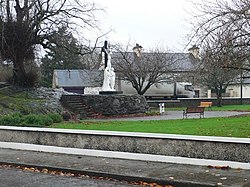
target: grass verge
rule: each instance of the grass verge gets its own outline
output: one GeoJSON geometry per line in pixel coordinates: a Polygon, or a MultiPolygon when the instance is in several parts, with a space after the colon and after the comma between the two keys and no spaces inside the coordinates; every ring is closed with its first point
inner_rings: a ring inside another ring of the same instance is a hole
{"type": "Polygon", "coordinates": [[[80,123],[72,122],[63,123],[55,124],[49,127],[58,128],[71,129],[94,130],[120,131],[133,132],[157,133],[172,134],[192,135],[211,136],[235,137],[246,138],[250,138],[250,116],[246,116],[244,117],[216,118],[194,119],[177,120],[173,120],[135,121],[84,121],[80,123]]]}

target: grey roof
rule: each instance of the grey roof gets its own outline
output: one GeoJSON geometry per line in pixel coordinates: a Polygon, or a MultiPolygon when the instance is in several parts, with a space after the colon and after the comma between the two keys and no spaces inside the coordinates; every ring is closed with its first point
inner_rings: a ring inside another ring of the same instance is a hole
{"type": "Polygon", "coordinates": [[[166,53],[166,55],[172,56],[172,58],[175,62],[176,67],[175,68],[179,71],[192,71],[196,70],[199,64],[199,59],[194,58],[194,56],[192,54],[188,53],[166,53]]]}
{"type": "Polygon", "coordinates": [[[103,71],[99,70],[78,70],[74,69],[70,70],[71,69],[65,70],[61,70],[55,69],[54,71],[53,80],[57,87],[100,87],[102,83],[103,79],[103,71]]]}
{"type": "MultiPolygon", "coordinates": [[[[183,72],[190,71],[195,71],[199,65],[199,59],[197,59],[190,53],[160,53],[166,55],[166,59],[171,59],[172,63],[171,64],[173,71],[183,72]]],[[[119,60],[121,60],[122,56],[122,55],[117,52],[112,54],[112,64],[120,63],[119,60]]],[[[134,56],[135,56],[133,52],[127,52],[126,54],[128,59],[134,60],[134,56]]],[[[153,57],[154,55],[153,53],[143,52],[142,55],[150,57],[150,56],[153,57]]],[[[166,63],[167,65],[167,62],[166,63]]]]}

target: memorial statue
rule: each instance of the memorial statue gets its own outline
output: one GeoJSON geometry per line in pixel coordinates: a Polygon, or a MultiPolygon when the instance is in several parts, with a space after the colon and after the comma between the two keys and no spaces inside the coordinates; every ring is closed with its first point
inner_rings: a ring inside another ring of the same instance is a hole
{"type": "Polygon", "coordinates": [[[104,75],[102,90],[103,91],[115,91],[114,87],[115,85],[115,74],[114,69],[111,64],[111,52],[108,48],[107,41],[106,42],[105,40],[104,45],[102,48],[102,56],[105,58],[102,58],[103,63],[105,64],[104,75]]]}
{"type": "Polygon", "coordinates": [[[104,71],[104,77],[102,89],[104,91],[110,91],[110,76],[109,69],[106,67],[104,71]]]}
{"type": "Polygon", "coordinates": [[[111,90],[115,91],[114,87],[115,85],[115,75],[114,68],[111,68],[110,71],[110,86],[111,90]]]}

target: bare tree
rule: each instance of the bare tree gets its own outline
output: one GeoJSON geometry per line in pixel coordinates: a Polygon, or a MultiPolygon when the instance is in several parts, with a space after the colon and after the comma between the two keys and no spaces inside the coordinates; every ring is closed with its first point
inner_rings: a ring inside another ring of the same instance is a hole
{"type": "MultiPolygon", "coordinates": [[[[91,27],[95,27],[95,12],[99,10],[94,4],[92,4],[78,0],[6,0],[4,1],[0,1],[0,10],[1,14],[0,21],[0,44],[1,57],[3,61],[7,60],[13,63],[13,83],[24,86],[33,86],[30,82],[29,72],[25,68],[25,62],[34,60],[36,45],[40,45],[45,48],[49,48],[52,42],[57,42],[50,40],[56,31],[66,25],[69,28],[73,31],[82,30],[81,28],[91,27]]],[[[89,48],[84,48],[78,51],[80,53],[90,53],[89,48]]]]}
{"type": "Polygon", "coordinates": [[[132,48],[129,44],[124,50],[120,47],[116,47],[117,52],[113,56],[113,62],[115,62],[115,68],[119,75],[120,79],[131,83],[136,90],[138,94],[142,95],[154,84],[160,83],[163,80],[174,78],[172,72],[175,66],[174,67],[175,62],[172,55],[168,55],[164,49],[156,48],[147,52],[142,52],[142,47],[137,44],[132,53],[129,49],[132,48]]]}
{"type": "Polygon", "coordinates": [[[221,106],[222,96],[229,84],[233,82],[239,76],[241,71],[240,68],[228,68],[228,64],[233,64],[240,63],[239,59],[234,57],[235,53],[235,49],[233,49],[231,45],[227,45],[228,39],[231,36],[225,35],[227,36],[220,35],[223,33],[218,33],[217,37],[213,38],[214,39],[208,38],[204,41],[204,45],[203,51],[201,55],[201,63],[202,63],[198,72],[201,76],[197,77],[199,82],[203,85],[207,86],[214,91],[217,97],[218,106],[221,106]]]}
{"type": "Polygon", "coordinates": [[[190,42],[194,42],[202,48],[204,43],[209,39],[219,37],[218,32],[222,35],[227,35],[228,31],[230,31],[230,37],[227,38],[227,42],[223,42],[224,46],[220,45],[215,47],[220,47],[223,51],[223,47],[230,48],[234,49],[237,58],[240,58],[239,63],[244,61],[244,65],[241,64],[243,63],[227,64],[228,68],[238,69],[239,68],[243,69],[250,70],[249,66],[250,66],[248,59],[249,59],[250,49],[250,0],[204,0],[200,1],[198,0],[193,2],[196,11],[195,15],[192,20],[193,27],[194,29],[191,38],[190,42]]]}

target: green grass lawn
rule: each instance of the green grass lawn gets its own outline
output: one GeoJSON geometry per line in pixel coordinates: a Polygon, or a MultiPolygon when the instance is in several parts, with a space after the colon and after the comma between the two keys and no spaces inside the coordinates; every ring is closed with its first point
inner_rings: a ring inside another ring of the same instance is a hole
{"type": "Polygon", "coordinates": [[[149,121],[88,121],[84,121],[80,123],[66,123],[56,124],[50,127],[57,128],[75,129],[90,130],[97,130],[118,131],[135,132],[158,133],[175,134],[192,135],[213,136],[236,137],[246,138],[250,138],[250,115],[245,117],[218,118],[193,119],[177,120],[171,120],[149,121]]]}

